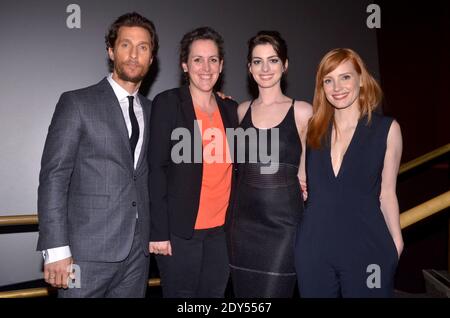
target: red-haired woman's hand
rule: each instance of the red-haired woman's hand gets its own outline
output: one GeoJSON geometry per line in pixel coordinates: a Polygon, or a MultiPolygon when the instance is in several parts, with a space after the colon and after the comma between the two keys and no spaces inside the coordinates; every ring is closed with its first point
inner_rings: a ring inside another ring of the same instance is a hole
{"type": "Polygon", "coordinates": [[[302,189],[303,200],[306,201],[308,196],[307,187],[307,185],[305,181],[300,181],[301,191],[302,189]]]}

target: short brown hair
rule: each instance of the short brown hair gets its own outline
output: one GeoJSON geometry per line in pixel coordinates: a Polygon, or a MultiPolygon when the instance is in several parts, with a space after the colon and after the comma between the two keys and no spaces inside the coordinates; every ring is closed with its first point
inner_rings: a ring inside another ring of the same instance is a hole
{"type": "MultiPolygon", "coordinates": [[[[156,56],[159,46],[158,41],[158,37],[153,22],[149,20],[141,15],[135,12],[131,12],[120,16],[113,22],[109,28],[105,38],[106,49],[113,48],[117,39],[118,34],[120,27],[124,26],[129,27],[141,27],[145,29],[149,32],[151,38],[152,52],[152,56],[156,56]]],[[[109,60],[109,65],[112,70],[113,65],[113,61],[109,60]]]]}
{"type": "Polygon", "coordinates": [[[204,26],[205,27],[200,27],[193,30],[185,34],[180,42],[180,58],[179,56],[180,63],[180,67],[182,63],[187,63],[189,54],[190,52],[192,43],[197,40],[209,40],[213,41],[216,45],[218,49],[219,58],[222,62],[224,58],[224,41],[221,35],[216,31],[210,27],[204,26]]]}

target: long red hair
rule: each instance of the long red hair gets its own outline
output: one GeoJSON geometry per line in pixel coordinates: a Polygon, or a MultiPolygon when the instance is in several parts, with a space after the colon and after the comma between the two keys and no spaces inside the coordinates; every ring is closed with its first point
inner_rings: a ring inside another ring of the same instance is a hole
{"type": "Polygon", "coordinates": [[[378,83],[368,71],[365,64],[359,55],[353,50],[346,48],[337,48],[327,53],[322,59],[318,67],[316,78],[315,89],[313,103],[313,116],[311,117],[308,130],[307,143],[310,147],[316,149],[322,146],[326,133],[331,122],[334,118],[334,109],[327,99],[323,87],[323,80],[326,75],[333,71],[342,63],[347,61],[351,61],[356,71],[361,78],[362,85],[358,99],[360,107],[361,117],[368,115],[368,123],[370,122],[372,111],[380,104],[382,97],[382,92],[378,83]]]}

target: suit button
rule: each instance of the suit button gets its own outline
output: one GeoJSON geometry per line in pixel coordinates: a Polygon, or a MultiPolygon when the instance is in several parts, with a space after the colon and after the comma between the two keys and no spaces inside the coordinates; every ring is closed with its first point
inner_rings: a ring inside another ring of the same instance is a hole
{"type": "Polygon", "coordinates": [[[132,204],[133,208],[134,207],[137,205],[135,201],[133,201],[132,204]]]}
{"type": "Polygon", "coordinates": [[[136,181],[137,179],[137,177],[135,176],[133,176],[133,180],[136,181]]]}

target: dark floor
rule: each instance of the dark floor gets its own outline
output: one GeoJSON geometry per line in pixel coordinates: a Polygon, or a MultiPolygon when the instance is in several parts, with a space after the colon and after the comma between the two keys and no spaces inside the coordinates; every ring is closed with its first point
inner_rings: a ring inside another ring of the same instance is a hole
{"type": "MultiPolygon", "coordinates": [[[[24,289],[44,287],[49,286],[42,280],[36,280],[34,281],[6,286],[0,287],[0,292],[4,291],[8,291],[24,289]]],[[[402,291],[395,290],[394,298],[434,298],[437,296],[432,294],[422,293],[410,293],[402,291]]],[[[161,287],[149,287],[147,291],[146,298],[154,299],[158,299],[162,298],[162,294],[161,287]]],[[[225,293],[225,299],[233,299],[232,287],[230,282],[225,293]]],[[[56,291],[52,288],[49,298],[56,298],[56,291]]],[[[298,299],[299,297],[297,290],[297,288],[293,298],[298,299]]]]}

